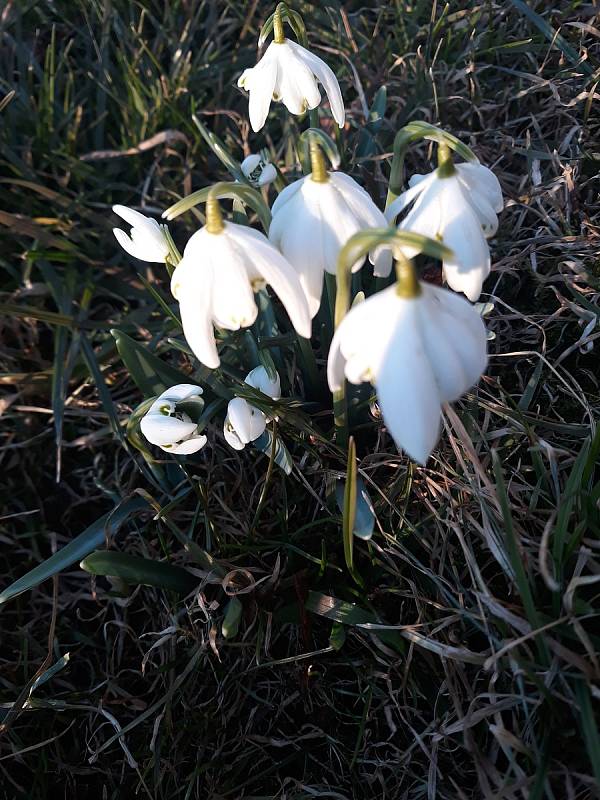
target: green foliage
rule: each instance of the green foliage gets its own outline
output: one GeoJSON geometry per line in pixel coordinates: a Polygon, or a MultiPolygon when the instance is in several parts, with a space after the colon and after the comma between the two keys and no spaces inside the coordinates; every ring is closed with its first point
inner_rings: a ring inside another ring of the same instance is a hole
{"type": "MultiPolygon", "coordinates": [[[[593,797],[598,792],[598,602],[599,470],[597,195],[596,34],[589,6],[533,2],[504,4],[295,3],[306,23],[309,45],[339,74],[349,115],[345,130],[333,131],[324,108],[318,122],[344,156],[344,166],[384,208],[394,135],[419,119],[449,132],[498,173],[508,201],[494,245],[495,261],[484,299],[494,304],[485,321],[492,332],[490,368],[480,387],[446,415],[443,442],[426,469],[416,468],[392,446],[367,386],[347,398],[356,451],[347,482],[347,452],[332,440],[332,407],[309,385],[323,370],[331,321],[321,314],[314,322],[315,360],[286,331],[280,306],[261,297],[261,316],[271,315],[256,337],[282,374],[284,400],[269,405],[290,473],[272,466],[273,441],[236,453],[224,446],[218,423],[233,392],[261,402],[240,384],[257,361],[239,332],[219,333],[223,365],[218,375],[198,370],[182,339],[166,268],[130,260],[113,241],[111,204],[126,203],[153,216],[211,183],[237,181],[243,156],[264,146],[287,180],[300,175],[292,141],[310,123],[273,106],[267,137],[248,133],[246,99],[234,84],[242,70],[256,62],[258,36],[274,7],[262,2],[25,0],[5,3],[0,14],[1,451],[2,466],[0,715],[5,796],[208,797],[435,797],[441,799],[593,797]],[[168,386],[183,382],[203,385],[209,447],[187,460],[136,448],[132,413],[168,386]],[[132,589],[125,597],[76,568],[104,558],[104,574],[116,576],[126,560],[132,589]],[[372,502],[372,539],[351,536],[352,494],[356,494],[354,533],[360,516],[361,480],[372,502]],[[334,500],[337,480],[349,487],[347,509],[340,515],[334,500]],[[172,590],[173,574],[193,587],[192,597],[172,590]],[[351,581],[346,564],[348,554],[364,585],[351,581]]],[[[411,148],[398,183],[432,168],[435,150],[426,138],[411,148]]],[[[169,226],[179,249],[199,224],[196,207],[169,226]]],[[[353,292],[374,290],[365,270],[353,277],[353,292]]],[[[426,280],[440,280],[428,259],[421,259],[426,280]]],[[[246,221],[260,225],[251,204],[246,221]]]]}

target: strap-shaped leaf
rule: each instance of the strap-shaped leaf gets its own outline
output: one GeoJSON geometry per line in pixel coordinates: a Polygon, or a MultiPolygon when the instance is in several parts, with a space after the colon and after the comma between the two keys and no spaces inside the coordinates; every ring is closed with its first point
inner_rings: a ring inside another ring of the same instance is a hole
{"type": "Polygon", "coordinates": [[[242,171],[239,163],[229,152],[222,140],[215,134],[207,129],[196,115],[192,114],[192,119],[203,138],[214,153],[228,170],[234,179],[248,185],[250,184],[242,171]]]}
{"type": "MultiPolygon", "coordinates": [[[[357,477],[356,484],[356,507],[353,531],[353,535],[364,540],[369,540],[373,534],[375,519],[372,503],[361,477],[357,477]]],[[[340,479],[336,484],[335,492],[337,505],[343,513],[346,482],[340,479]]]]}
{"type": "Polygon", "coordinates": [[[122,503],[115,509],[99,518],[82,533],[50,557],[9,586],[0,593],[0,604],[4,603],[26,591],[30,590],[49,578],[80,561],[105,541],[107,536],[112,537],[116,535],[122,525],[131,515],[149,509],[149,504],[142,498],[137,496],[122,503]]]}
{"type": "Polygon", "coordinates": [[[95,575],[117,577],[129,584],[151,586],[169,590],[185,595],[194,590],[198,585],[201,579],[184,569],[170,564],[124,553],[101,550],[92,553],[81,561],[80,565],[83,570],[95,575]]]}
{"type": "Polygon", "coordinates": [[[137,342],[118,329],[112,329],[111,333],[115,340],[118,351],[133,380],[145,397],[157,396],[170,387],[179,384],[191,382],[190,376],[182,373],[155,355],[145,346],[137,342]]]}
{"type": "Polygon", "coordinates": [[[343,503],[343,511],[342,528],[345,560],[349,573],[358,585],[364,585],[362,580],[355,567],[353,549],[354,543],[353,538],[356,515],[357,493],[357,473],[356,450],[354,438],[350,437],[348,444],[347,472],[343,503]]]}
{"type": "MultiPolygon", "coordinates": [[[[274,462],[288,475],[291,473],[293,465],[291,456],[286,446],[281,438],[278,435],[276,438],[274,456],[274,462]]],[[[252,443],[255,448],[269,457],[273,455],[273,436],[271,430],[267,428],[261,436],[252,443]]]]}
{"type": "Polygon", "coordinates": [[[243,609],[242,603],[237,597],[233,596],[230,599],[227,605],[224,618],[222,622],[221,630],[224,638],[229,639],[234,638],[238,632],[243,609]]]}

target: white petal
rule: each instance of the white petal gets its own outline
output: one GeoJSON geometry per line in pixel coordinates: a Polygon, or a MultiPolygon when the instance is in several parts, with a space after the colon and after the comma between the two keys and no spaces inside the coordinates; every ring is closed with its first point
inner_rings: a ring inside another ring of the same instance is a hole
{"type": "MultiPolygon", "coordinates": [[[[399,230],[406,230],[426,236],[433,239],[440,238],[442,234],[443,212],[440,181],[436,181],[427,184],[422,192],[416,199],[412,207],[399,225],[399,230]]],[[[402,244],[402,251],[406,257],[412,258],[420,252],[420,248],[402,244]]]]}
{"type": "Polygon", "coordinates": [[[289,263],[264,235],[248,227],[229,223],[227,229],[228,236],[238,245],[240,254],[244,256],[246,272],[250,281],[262,279],[270,285],[278,296],[285,308],[296,331],[305,338],[311,338],[311,319],[309,314],[308,305],[298,278],[294,269],[289,263]]]}
{"type": "MultiPolygon", "coordinates": [[[[340,172],[332,172],[329,177],[335,187],[342,195],[347,205],[351,209],[362,229],[375,228],[388,228],[388,223],[384,214],[375,204],[368,193],[352,177],[340,172]]],[[[378,277],[386,277],[390,274],[392,265],[392,254],[389,248],[379,247],[369,253],[369,259],[374,266],[374,275],[378,277]]]]}
{"type": "Polygon", "coordinates": [[[423,289],[427,298],[429,318],[434,320],[434,326],[437,330],[439,338],[448,342],[461,364],[463,381],[462,386],[456,386],[454,393],[448,389],[442,392],[442,401],[452,402],[478,382],[487,365],[487,340],[485,326],[480,316],[470,303],[460,296],[439,287],[424,284],[423,289]]]}
{"type": "Polygon", "coordinates": [[[339,84],[335,75],[329,66],[321,59],[297,43],[289,41],[289,43],[292,48],[302,59],[304,63],[308,66],[324,87],[326,93],[330,103],[332,115],[340,128],[344,127],[345,117],[345,113],[344,104],[339,84]]]}
{"type": "Polygon", "coordinates": [[[242,257],[234,248],[230,248],[232,254],[229,260],[222,262],[219,269],[214,270],[214,274],[212,290],[212,316],[217,326],[230,330],[238,330],[252,325],[256,319],[258,311],[254,298],[254,293],[246,271],[242,257]]]}
{"type": "MultiPolygon", "coordinates": [[[[318,192],[318,200],[321,218],[323,222],[321,229],[323,240],[325,270],[331,274],[337,274],[337,262],[340,251],[353,235],[361,230],[363,226],[347,203],[342,193],[329,181],[325,183],[312,182],[314,192],[318,192]]],[[[364,262],[364,258],[352,264],[352,272],[358,271],[364,262]]]]}
{"type": "Polygon", "coordinates": [[[145,415],[140,422],[140,427],[143,434],[151,443],[158,445],[172,444],[181,440],[193,434],[197,428],[197,424],[193,422],[181,420],[173,417],[158,413],[145,415]]]}
{"type": "Polygon", "coordinates": [[[357,384],[367,380],[374,383],[389,342],[399,318],[403,314],[404,306],[396,294],[395,287],[393,286],[374,295],[367,300],[352,307],[339,326],[334,337],[343,357],[346,378],[351,382],[357,384]]]}
{"type": "Polygon", "coordinates": [[[253,172],[259,167],[263,164],[262,157],[258,154],[250,154],[241,162],[240,167],[243,173],[246,177],[250,177],[253,172]]]}
{"type": "Polygon", "coordinates": [[[357,183],[354,179],[342,172],[330,172],[330,180],[333,185],[342,195],[349,208],[364,228],[388,228],[388,223],[384,214],[375,204],[366,190],[357,183]]]}
{"type": "Polygon", "coordinates": [[[117,228],[113,228],[113,233],[121,247],[130,255],[141,260],[147,260],[146,255],[148,254],[144,248],[140,248],[139,244],[135,243],[125,231],[117,228]]]}
{"type": "Polygon", "coordinates": [[[269,112],[270,105],[278,77],[278,65],[273,48],[275,43],[271,43],[262,58],[254,68],[246,70],[239,79],[238,85],[248,90],[250,96],[249,101],[249,115],[252,128],[256,133],[263,127],[269,112]]]}
{"type": "Polygon", "coordinates": [[[304,62],[301,56],[297,53],[296,49],[291,47],[293,43],[288,40],[280,46],[278,51],[279,65],[279,77],[278,88],[281,94],[281,99],[291,113],[300,114],[319,105],[321,98],[313,72],[304,62]]]}
{"type": "Polygon", "coordinates": [[[478,218],[469,204],[465,199],[459,184],[454,178],[444,179],[443,193],[439,198],[442,209],[443,242],[453,251],[453,257],[443,261],[444,276],[453,290],[465,293],[471,301],[477,300],[481,292],[482,285],[490,270],[490,260],[489,249],[478,218]]]}
{"type": "Polygon", "coordinates": [[[157,401],[163,401],[167,400],[175,403],[184,401],[192,397],[203,395],[203,389],[197,385],[189,384],[178,384],[164,391],[157,399],[157,401]]]}
{"type": "Polygon", "coordinates": [[[219,327],[234,330],[251,325],[257,317],[257,309],[254,299],[253,292],[244,267],[244,256],[229,235],[231,224],[225,222],[225,229],[219,234],[208,233],[204,227],[192,236],[185,248],[183,261],[177,267],[172,277],[171,286],[174,296],[181,301],[182,295],[188,308],[192,299],[206,309],[209,319],[214,320],[219,327]],[[184,274],[180,268],[185,261],[186,271],[185,276],[186,282],[183,290],[179,288],[183,282],[184,274]],[[182,272],[182,279],[177,276],[182,272]]]}
{"type": "Polygon", "coordinates": [[[266,420],[265,416],[261,411],[250,404],[243,398],[236,397],[229,401],[227,415],[231,426],[235,431],[240,441],[246,444],[260,437],[266,428],[266,420]]]}
{"type": "Polygon", "coordinates": [[[384,247],[379,247],[369,253],[369,258],[373,266],[373,272],[374,276],[379,277],[386,278],[390,275],[393,263],[393,256],[391,250],[384,247]]]}
{"type": "MultiPolygon", "coordinates": [[[[287,204],[302,187],[308,176],[306,176],[286,186],[279,194],[275,200],[271,209],[273,217],[277,216],[285,204],[287,204]]],[[[271,229],[268,234],[271,235],[271,229]]]]}
{"type": "Polygon", "coordinates": [[[162,447],[162,449],[167,452],[179,455],[187,455],[195,453],[204,447],[207,442],[207,437],[203,435],[198,435],[190,438],[177,444],[175,444],[170,447],[162,447]]]}
{"type": "Polygon", "coordinates": [[[341,339],[343,332],[341,324],[335,332],[330,345],[327,364],[327,381],[331,392],[339,391],[342,387],[345,379],[345,359],[341,351],[341,339]]]}
{"type": "Polygon", "coordinates": [[[398,215],[412,202],[432,183],[435,178],[435,173],[431,173],[425,180],[420,181],[398,196],[385,210],[385,216],[389,223],[393,222],[398,215]]]}
{"type": "Polygon", "coordinates": [[[417,185],[427,178],[432,174],[430,173],[422,174],[415,173],[409,178],[408,183],[409,189],[417,185]]]}
{"type": "Polygon", "coordinates": [[[224,437],[227,443],[234,449],[239,451],[244,449],[245,445],[240,439],[236,432],[231,425],[231,423],[228,416],[226,416],[223,429],[224,437]]]}
{"type": "Polygon", "coordinates": [[[295,270],[308,303],[309,313],[312,319],[317,313],[321,302],[325,259],[323,244],[322,221],[317,210],[305,204],[301,195],[296,193],[294,200],[285,206],[281,212],[274,217],[273,222],[277,223],[276,232],[281,231],[279,245],[279,249],[295,270]]]}
{"type": "Polygon", "coordinates": [[[136,227],[142,229],[154,226],[158,227],[158,223],[153,219],[148,217],[140,212],[125,206],[119,204],[112,206],[113,212],[129,223],[132,227],[136,227]]]}
{"type": "Polygon", "coordinates": [[[277,171],[272,163],[267,162],[258,154],[250,154],[241,162],[240,167],[246,178],[255,186],[261,186],[266,185],[274,181],[277,177],[277,171]]]}
{"type": "Polygon", "coordinates": [[[489,199],[478,192],[471,189],[461,182],[461,189],[466,199],[477,216],[482,227],[483,232],[486,238],[490,238],[496,234],[498,227],[498,218],[496,213],[490,204],[489,199]]]}
{"type": "Polygon", "coordinates": [[[462,333],[463,327],[458,321],[447,326],[440,322],[441,313],[430,313],[436,310],[435,305],[420,301],[418,305],[418,314],[417,319],[419,332],[427,358],[434,373],[441,401],[449,401],[460,397],[467,387],[468,381],[461,359],[454,346],[455,336],[462,333]]]}
{"type": "Polygon", "coordinates": [[[271,378],[265,367],[260,365],[249,372],[245,379],[245,383],[254,388],[260,391],[264,394],[276,400],[280,398],[281,394],[281,387],[279,374],[275,371],[275,376],[271,378]]]}
{"type": "Polygon", "coordinates": [[[388,347],[376,380],[376,389],[383,418],[397,446],[402,449],[415,461],[424,464],[438,440],[440,424],[440,395],[433,371],[424,350],[416,322],[419,300],[407,300],[408,307],[402,321],[397,327],[388,347]]]}
{"type": "Polygon", "coordinates": [[[271,163],[267,163],[262,171],[260,176],[258,179],[258,185],[262,187],[269,184],[273,182],[277,179],[277,170],[275,166],[271,163]]]}
{"type": "Polygon", "coordinates": [[[462,163],[455,166],[461,179],[474,191],[486,198],[496,213],[501,212],[504,206],[501,186],[495,174],[488,168],[481,164],[467,163],[462,163]]]}
{"type": "Polygon", "coordinates": [[[171,289],[174,296],[179,301],[182,324],[186,341],[198,359],[208,368],[215,369],[220,365],[213,329],[211,308],[212,296],[212,267],[211,263],[197,264],[193,255],[185,256],[176,268],[171,278],[171,289]]]}

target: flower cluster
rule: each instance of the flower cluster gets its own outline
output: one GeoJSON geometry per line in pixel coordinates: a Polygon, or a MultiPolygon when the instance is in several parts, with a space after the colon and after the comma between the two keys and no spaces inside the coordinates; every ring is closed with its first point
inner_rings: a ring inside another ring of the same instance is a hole
{"type": "MultiPolygon", "coordinates": [[[[264,152],[247,156],[238,166],[230,155],[223,163],[234,164],[235,182],[218,184],[182,200],[163,215],[171,219],[199,202],[206,202],[206,224],[190,236],[181,257],[166,226],[131,209],[116,205],[113,210],[132,226],[130,235],[116,228],[115,236],[126,251],[141,260],[166,263],[171,273],[171,291],[179,307],[184,336],[191,351],[206,369],[221,369],[222,351],[218,343],[243,328],[254,338],[261,329],[260,310],[269,299],[267,288],[278,298],[296,334],[300,354],[310,359],[312,322],[317,317],[319,332],[332,326],[331,302],[323,303],[325,276],[337,276],[335,332],[327,354],[327,337],[316,334],[327,361],[327,380],[335,399],[343,396],[346,384],[373,383],[384,422],[398,447],[424,465],[439,438],[442,404],[455,401],[478,382],[487,365],[486,330],[474,305],[490,270],[489,238],[495,235],[504,199],[496,177],[457,139],[426,123],[411,123],[409,136],[397,136],[387,208],[383,211],[351,175],[326,166],[325,153],[335,168],[340,160],[336,146],[319,126],[320,84],[326,93],[332,118],[342,130],[346,114],[339,84],[330,66],[307,49],[303,31],[301,44],[285,37],[285,21],[298,33],[298,18],[281,2],[270,23],[275,37],[256,66],[245,70],[237,83],[249,93],[249,118],[255,133],[264,127],[273,101],[281,101],[292,115],[311,114],[310,128],[295,142],[306,175],[289,183],[264,152]],[[412,175],[404,192],[396,188],[405,144],[427,138],[438,143],[438,167],[427,175],[412,175]],[[226,197],[257,211],[265,232],[225,219],[219,202],[226,197]],[[420,281],[413,260],[420,252],[440,259],[447,289],[420,281]],[[350,305],[350,276],[362,268],[368,255],[372,268],[361,282],[366,291],[350,305]],[[264,202],[273,186],[278,192],[269,210],[264,202]],[[454,164],[452,150],[462,155],[464,162],[454,164]]],[[[177,411],[177,405],[202,391],[198,387],[179,384],[155,400],[140,426],[147,440],[174,454],[191,454],[207,442],[186,412],[177,411]]],[[[261,437],[271,419],[243,396],[230,399],[222,429],[226,441],[238,451],[261,437]]],[[[282,395],[279,374],[260,365],[248,374],[244,383],[274,400],[282,395]]],[[[271,326],[275,332],[282,323],[271,311],[271,326]]]]}

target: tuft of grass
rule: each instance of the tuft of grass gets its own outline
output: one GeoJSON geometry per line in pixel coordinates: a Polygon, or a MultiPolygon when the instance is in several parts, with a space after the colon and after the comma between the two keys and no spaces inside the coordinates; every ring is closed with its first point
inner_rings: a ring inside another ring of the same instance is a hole
{"type": "MultiPolygon", "coordinates": [[[[375,531],[370,542],[354,538],[351,558],[362,583],[353,582],[346,571],[342,520],[331,489],[347,465],[326,439],[333,423],[330,407],[305,402],[297,372],[283,376],[295,400],[280,406],[278,418],[296,465],[290,477],[268,468],[270,456],[227,449],[218,430],[193,464],[146,457],[126,436],[126,420],[144,399],[123,364],[121,347],[134,338],[138,363],[152,365],[151,380],[192,370],[171,307],[167,274],[154,265],[134,264],[116,248],[110,206],[117,201],[155,212],[227,175],[191,119],[194,113],[237,157],[266,144],[284,172],[294,175],[294,158],[279,142],[293,120],[275,110],[266,141],[250,135],[246,104],[234,81],[255,58],[259,27],[273,9],[268,2],[9,0],[0,12],[0,343],[2,508],[0,526],[2,589],[87,529],[112,549],[198,576],[198,589],[188,595],[91,578],[71,563],[58,578],[0,605],[0,794],[6,798],[64,796],[182,798],[495,798],[590,798],[600,796],[598,710],[598,557],[599,515],[598,265],[597,116],[593,113],[600,56],[594,8],[578,4],[516,3],[295,3],[307,21],[310,45],[339,73],[349,114],[343,169],[357,177],[383,206],[394,132],[417,118],[441,125],[460,137],[499,175],[507,201],[494,249],[496,260],[483,299],[490,303],[491,365],[480,387],[445,416],[445,436],[427,468],[417,468],[397,452],[380,422],[355,412],[356,473],[374,501],[375,531]],[[212,581],[224,582],[241,605],[237,635],[221,635],[226,608],[212,581]],[[129,502],[152,510],[113,525],[100,518],[129,502]]],[[[428,170],[431,154],[425,146],[410,153],[406,172],[428,170]]],[[[171,228],[182,243],[198,222],[186,214],[171,228]]]]}

